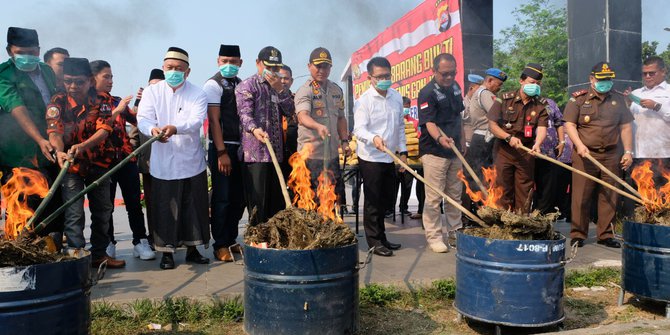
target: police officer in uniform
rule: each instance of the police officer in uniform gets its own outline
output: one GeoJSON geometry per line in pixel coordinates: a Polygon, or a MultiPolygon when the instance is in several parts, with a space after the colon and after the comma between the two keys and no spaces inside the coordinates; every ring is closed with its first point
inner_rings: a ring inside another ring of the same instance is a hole
{"type": "Polygon", "coordinates": [[[540,146],[546,136],[548,121],[548,114],[546,110],[546,99],[540,96],[541,90],[540,86],[543,76],[541,64],[528,63],[522,72],[519,81],[521,88],[517,91],[504,93],[500,102],[496,101],[487,114],[489,121],[489,129],[498,140],[495,145],[494,152],[496,152],[494,163],[497,173],[497,184],[503,188],[503,195],[499,204],[504,208],[520,211],[526,211],[524,207],[534,183],[534,156],[521,149],[520,146],[531,147],[534,152],[540,152],[540,146]]]}
{"type": "MultiPolygon", "coordinates": [[[[615,78],[615,73],[606,62],[600,62],[592,68],[589,89],[575,92],[566,106],[564,116],[566,131],[573,142],[577,155],[572,155],[574,167],[611,184],[616,182],[584,157],[589,154],[613,172],[621,174],[621,169],[626,170],[631,166],[633,159],[633,138],[632,123],[634,118],[628,108],[622,94],[612,90],[612,79],[615,78]]],[[[593,192],[597,192],[597,208],[598,212],[597,233],[598,244],[620,249],[620,243],[614,240],[610,224],[615,215],[617,194],[613,191],[598,185],[594,182],[578,174],[573,173],[571,245],[582,246],[588,235],[589,219],[593,192]]]]}

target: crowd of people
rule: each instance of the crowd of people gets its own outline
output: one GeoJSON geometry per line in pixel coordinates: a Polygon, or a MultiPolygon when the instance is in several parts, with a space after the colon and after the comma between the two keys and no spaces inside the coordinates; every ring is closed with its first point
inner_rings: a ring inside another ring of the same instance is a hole
{"type": "MultiPolygon", "coordinates": [[[[649,57],[642,67],[644,87],[622,93],[612,90],[613,68],[607,62],[598,62],[587,75],[590,87],[573,93],[562,114],[555,102],[542,96],[543,67],[529,62],[518,76],[519,90],[500,93],[508,74],[495,68],[467,76],[468,86],[464,92],[456,81],[458,62],[450,53],[439,54],[433,59],[432,78],[417,95],[418,120],[408,116],[411,101],[392,88],[391,64],[385,57],[374,57],[366,63],[370,86],[354,104],[352,132],[347,125],[343,90],[329,78],[333,62],[329,49],[318,47],[308,56],[309,79],[292,93],[293,75],[278,49],[269,45],[257,53],[255,74],[244,80],[237,76],[244,61],[238,45],[221,45],[210,77],[203,86],[187,81],[191,70],[188,51],[172,46],[165,52],[162,69],[151,69],[148,86],[127,97],[112,96],[113,80],[112,67],[108,61],[71,57],[65,48],[47,50],[41,63],[37,31],[10,26],[7,35],[7,52],[10,59],[0,65],[0,120],[7,131],[0,132],[0,164],[4,184],[16,166],[39,170],[51,184],[60,169],[68,169],[56,200],[48,205],[54,209],[71,199],[113,167],[118,169],[111,178],[87,193],[91,214],[89,248],[95,267],[106,261],[109,268],[123,268],[126,261],[116,258],[113,216],[117,185],[121,190],[132,233],[133,255],[143,260],[156,259],[156,251],[161,253],[160,269],[174,269],[176,248],[186,247],[186,263],[206,264],[211,261],[195,247],[212,243],[214,258],[229,263],[240,250],[237,227],[246,209],[251,223],[265,222],[284,207],[279,179],[273,167],[270,146],[287,176],[291,171],[287,158],[309,144],[312,153],[306,163],[315,190],[325,162],[342,204],[346,203],[337,152],[351,154],[349,142],[354,134],[357,139],[356,153],[364,190],[363,221],[367,244],[379,256],[391,256],[402,244],[389,241],[385,231],[385,216],[395,205],[399,183],[401,187],[400,215],[407,215],[413,177],[395,165],[386,148],[407,162],[406,121],[413,121],[418,130],[421,170],[425,180],[473,211],[479,205],[468,198],[458,174],[464,167],[455,151],[464,152],[466,161],[481,175],[481,168],[494,167],[503,192],[499,205],[510,210],[527,211],[530,204],[545,214],[558,208],[572,222],[571,243],[583,246],[595,208],[599,243],[609,247],[620,247],[611,232],[618,194],[536,158],[535,153],[548,155],[612,183],[611,179],[584,157],[590,155],[615,172],[622,173],[642,159],[661,159],[665,167],[669,162],[670,86],[665,82],[666,66],[661,58],[649,57]],[[120,166],[140,144],[157,139],[148,150],[120,166]],[[201,130],[208,119],[207,146],[201,142],[201,130]],[[146,203],[146,223],[142,203],[142,189],[146,203]],[[211,196],[208,185],[208,169],[211,176],[211,196]]],[[[430,188],[416,188],[421,208],[411,217],[422,220],[428,247],[436,253],[447,253],[455,232],[464,226],[462,213],[430,188]]],[[[65,240],[64,251],[72,255],[86,255],[84,198],[74,202],[46,232],[57,241],[65,240]]]]}

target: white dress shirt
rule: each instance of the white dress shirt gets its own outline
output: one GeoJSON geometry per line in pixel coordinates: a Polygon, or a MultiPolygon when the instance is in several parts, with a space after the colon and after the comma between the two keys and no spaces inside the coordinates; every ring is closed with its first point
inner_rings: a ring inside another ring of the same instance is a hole
{"type": "Polygon", "coordinates": [[[354,108],[354,127],[353,132],[357,137],[358,141],[357,148],[357,154],[360,159],[372,162],[389,163],[394,162],[392,158],[384,152],[377,150],[372,139],[376,136],[380,136],[386,145],[387,148],[394,152],[400,152],[407,151],[405,133],[402,97],[395,89],[389,88],[385,97],[378,93],[376,89],[371,86],[368,90],[364,92],[356,102],[354,108]]]}
{"type": "Polygon", "coordinates": [[[645,108],[635,103],[632,104],[630,109],[635,119],[634,123],[635,127],[635,158],[670,158],[670,84],[664,81],[660,84],[650,89],[645,86],[635,90],[631,93],[641,99],[649,99],[653,100],[661,105],[660,111],[656,111],[652,109],[645,108]]]}
{"type": "Polygon", "coordinates": [[[187,81],[175,91],[165,82],[165,81],[161,81],[144,89],[138,109],[137,119],[139,131],[150,137],[152,128],[161,128],[167,125],[174,125],[177,129],[176,134],[170,137],[167,143],[154,142],[151,147],[150,168],[150,174],[154,177],[165,180],[175,180],[191,178],[201,173],[206,169],[205,152],[200,139],[201,129],[204,121],[207,116],[207,97],[203,90],[187,81]]]}

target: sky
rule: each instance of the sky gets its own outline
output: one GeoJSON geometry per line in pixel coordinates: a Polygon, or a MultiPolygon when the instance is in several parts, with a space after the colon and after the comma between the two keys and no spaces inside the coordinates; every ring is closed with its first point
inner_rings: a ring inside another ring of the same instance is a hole
{"type": "MultiPolygon", "coordinates": [[[[163,57],[168,47],[177,45],[190,53],[191,74],[188,80],[200,86],[217,71],[216,60],[220,44],[240,44],[243,62],[239,77],[246,78],[255,72],[255,60],[259,50],[268,45],[275,46],[283,53],[284,63],[293,68],[295,81],[293,91],[306,80],[309,52],[320,45],[332,51],[334,64],[330,79],[337,82],[350,55],[407,12],[419,4],[421,0],[248,0],[244,1],[226,0],[185,1],[181,0],[121,0],[107,1],[75,0],[25,0],[4,2],[0,17],[0,30],[5,34],[8,26],[32,28],[38,31],[42,53],[55,46],[67,48],[72,56],[106,60],[111,64],[114,75],[113,95],[122,96],[134,94],[139,86],[145,86],[151,69],[161,67],[163,57]]],[[[669,25],[667,14],[654,8],[664,8],[665,0],[642,0],[643,23],[642,40],[659,40],[661,50],[670,42],[670,33],[662,29],[669,25]]],[[[500,30],[513,24],[512,10],[528,0],[494,0],[494,38],[500,30]]],[[[565,6],[566,0],[550,0],[557,6],[565,6]]],[[[1,53],[0,61],[7,61],[7,53],[1,53]]]]}

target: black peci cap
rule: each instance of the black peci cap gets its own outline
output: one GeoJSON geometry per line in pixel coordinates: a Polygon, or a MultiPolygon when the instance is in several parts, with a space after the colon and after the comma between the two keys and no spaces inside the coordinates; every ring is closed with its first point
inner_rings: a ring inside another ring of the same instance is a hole
{"type": "Polygon", "coordinates": [[[262,61],[265,66],[278,67],[282,67],[282,55],[279,50],[272,46],[267,46],[260,51],[258,55],[258,59],[262,61]]]}
{"type": "Polygon", "coordinates": [[[219,52],[219,56],[232,57],[241,57],[240,49],[238,45],[223,45],[223,43],[220,47],[219,52]]]}
{"type": "Polygon", "coordinates": [[[9,27],[7,33],[7,44],[20,47],[39,47],[39,43],[37,31],[33,29],[29,29],[16,27],[9,27]]]}
{"type": "Polygon", "coordinates": [[[156,79],[164,80],[165,78],[163,70],[159,69],[152,69],[150,74],[149,81],[156,79]]]}
{"type": "Polygon", "coordinates": [[[90,67],[89,62],[86,58],[78,58],[70,57],[64,59],[63,64],[63,75],[80,76],[85,76],[89,77],[93,75],[90,67]]]}

